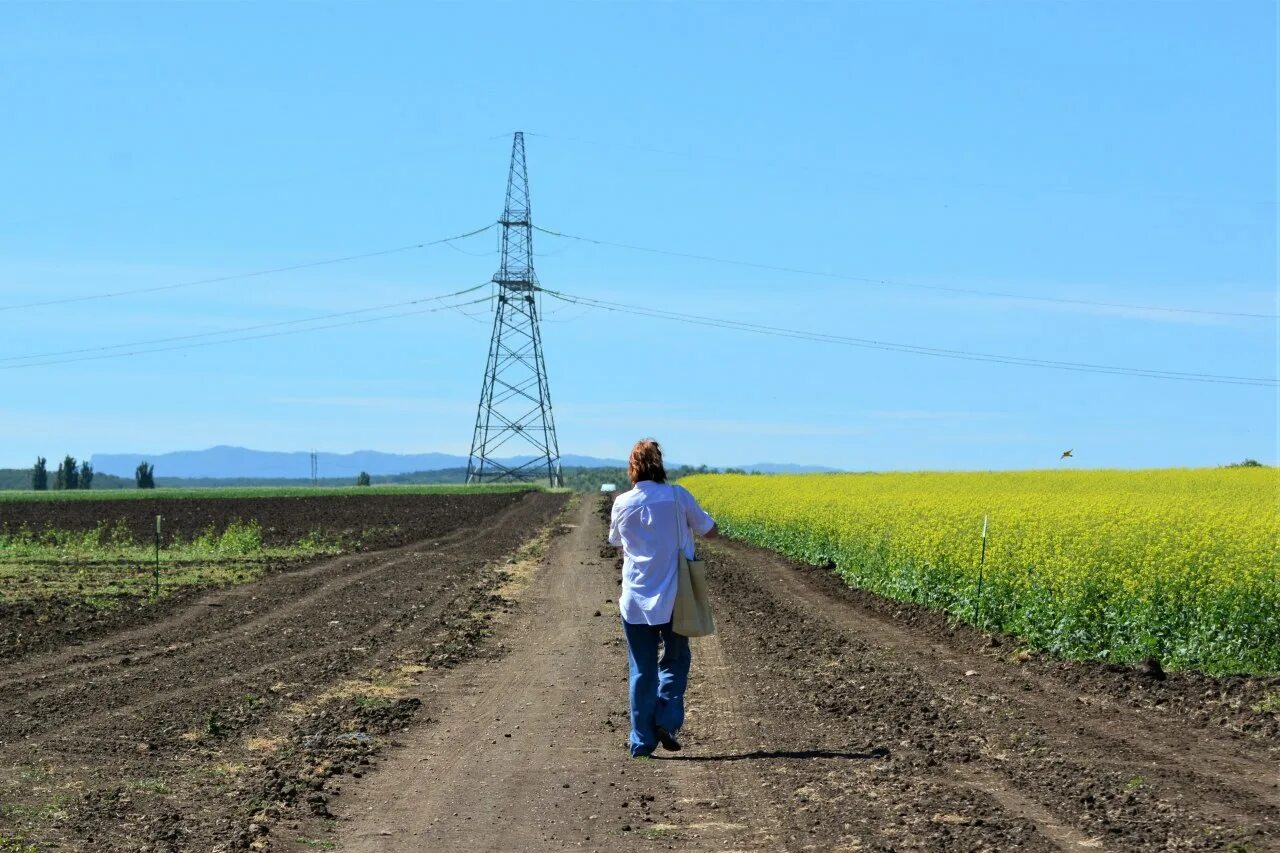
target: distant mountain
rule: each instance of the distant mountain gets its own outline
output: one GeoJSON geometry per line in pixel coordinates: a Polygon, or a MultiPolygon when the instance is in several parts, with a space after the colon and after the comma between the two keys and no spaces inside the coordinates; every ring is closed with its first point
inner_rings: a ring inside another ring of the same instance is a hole
{"type": "MultiPolygon", "coordinates": [[[[199,451],[180,451],[158,454],[136,453],[95,453],[90,459],[96,472],[132,479],[138,463],[144,460],[153,463],[157,479],[198,478],[309,479],[311,475],[309,451],[283,452],[263,451],[231,446],[217,446],[199,451]]],[[[466,456],[444,453],[400,454],[364,450],[345,454],[322,452],[317,454],[320,478],[351,478],[363,471],[375,477],[465,468],[468,460],[466,456]]],[[[626,468],[626,460],[567,454],[561,457],[562,466],[568,468],[626,468]]],[[[745,470],[773,473],[831,472],[834,468],[781,463],[761,463],[739,467],[745,470]]],[[[505,465],[520,464],[529,460],[529,455],[498,460],[505,465]]]]}
{"type": "Polygon", "coordinates": [[[568,454],[561,457],[561,467],[620,467],[625,468],[627,464],[626,460],[618,459],[610,459],[568,454]]]}
{"type": "Polygon", "coordinates": [[[772,473],[838,473],[841,469],[823,466],[782,463],[759,463],[754,465],[738,466],[749,472],[772,473]]]}
{"type": "MultiPolygon", "coordinates": [[[[135,453],[93,454],[91,461],[96,472],[132,478],[139,462],[145,460],[154,465],[157,478],[269,478],[310,479],[310,452],[303,451],[285,452],[262,451],[230,446],[218,446],[198,451],[181,451],[158,454],[135,453]]],[[[367,450],[344,454],[321,452],[316,455],[320,477],[354,477],[363,471],[375,476],[466,467],[468,460],[465,456],[441,453],[397,454],[367,450]]],[[[564,455],[561,460],[562,466],[585,467],[616,467],[625,465],[623,461],[575,455],[564,455]]],[[[521,463],[531,458],[526,456],[499,460],[504,464],[521,463]]]]}

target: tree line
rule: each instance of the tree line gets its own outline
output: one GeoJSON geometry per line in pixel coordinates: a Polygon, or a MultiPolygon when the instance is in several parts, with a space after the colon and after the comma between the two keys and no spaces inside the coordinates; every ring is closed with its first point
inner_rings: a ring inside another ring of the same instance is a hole
{"type": "MultiPolygon", "coordinates": [[[[54,471],[52,490],[84,490],[91,489],[94,476],[93,466],[88,460],[78,463],[74,457],[68,454],[54,471]]],[[[31,478],[31,488],[36,491],[45,491],[50,489],[50,478],[46,457],[38,457],[32,469],[31,478]]],[[[154,467],[146,461],[141,461],[135,472],[135,482],[138,488],[147,489],[155,488],[154,467]]]]}

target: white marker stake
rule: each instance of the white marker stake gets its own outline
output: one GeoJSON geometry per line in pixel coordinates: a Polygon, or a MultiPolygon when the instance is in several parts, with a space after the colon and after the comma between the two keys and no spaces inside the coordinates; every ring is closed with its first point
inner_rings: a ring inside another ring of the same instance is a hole
{"type": "Polygon", "coordinates": [[[984,515],[981,537],[982,535],[979,569],[977,584],[977,591],[975,603],[974,623],[980,626],[981,599],[983,580],[983,568],[985,560],[985,554],[987,547],[988,525],[988,516],[984,515]]]}
{"type": "Polygon", "coordinates": [[[158,599],[160,592],[160,553],[161,533],[162,515],[156,514],[155,537],[155,557],[154,580],[154,595],[158,599]]]}

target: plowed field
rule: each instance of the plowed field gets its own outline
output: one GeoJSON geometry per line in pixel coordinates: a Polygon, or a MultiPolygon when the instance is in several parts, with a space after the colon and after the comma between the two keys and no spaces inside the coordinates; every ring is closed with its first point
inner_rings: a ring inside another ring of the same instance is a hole
{"type": "Polygon", "coordinates": [[[256,583],[201,595],[152,621],[6,664],[0,674],[0,834],[79,850],[989,850],[1268,850],[1280,848],[1280,681],[1153,673],[1043,657],[925,610],[852,591],[833,575],[730,540],[706,547],[719,631],[696,642],[683,751],[636,762],[627,757],[626,659],[617,614],[618,554],[604,543],[606,503],[590,497],[560,513],[563,497],[532,493],[484,508],[411,544],[276,572],[256,583]]]}
{"type": "MultiPolygon", "coordinates": [[[[500,563],[552,520],[566,499],[565,495],[521,494],[350,501],[182,501],[164,510],[202,525],[249,517],[278,530],[310,530],[313,525],[398,526],[409,543],[278,571],[255,583],[195,594],[158,611],[139,610],[132,625],[114,628],[87,642],[81,636],[0,666],[0,840],[29,839],[67,850],[201,850],[246,848],[263,837],[271,821],[284,815],[326,814],[323,779],[369,766],[373,735],[414,714],[416,703],[398,699],[394,686],[427,670],[450,667],[470,652],[500,600],[492,597],[504,578],[500,563]]],[[[73,511],[90,523],[93,512],[80,503],[33,506],[73,511]]],[[[134,509],[112,502],[111,511],[134,509]]]]}

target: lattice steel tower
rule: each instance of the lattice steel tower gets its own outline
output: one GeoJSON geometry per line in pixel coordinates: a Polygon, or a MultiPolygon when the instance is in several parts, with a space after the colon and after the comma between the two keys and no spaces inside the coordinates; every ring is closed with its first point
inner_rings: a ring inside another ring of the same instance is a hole
{"type": "Polygon", "coordinates": [[[498,289],[493,329],[468,465],[467,483],[546,479],[551,486],[562,486],[560,460],[538,324],[538,282],[533,268],[531,212],[523,134],[517,131],[514,136],[502,225],[501,267],[493,280],[498,289]],[[518,458],[505,464],[495,461],[496,452],[505,447],[504,454],[518,458]],[[535,454],[525,462],[529,450],[535,454]]]}

